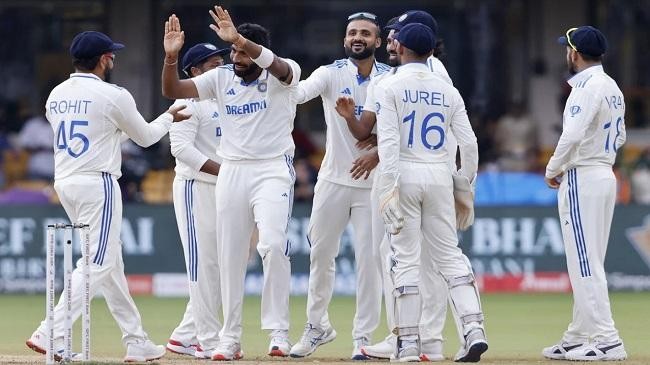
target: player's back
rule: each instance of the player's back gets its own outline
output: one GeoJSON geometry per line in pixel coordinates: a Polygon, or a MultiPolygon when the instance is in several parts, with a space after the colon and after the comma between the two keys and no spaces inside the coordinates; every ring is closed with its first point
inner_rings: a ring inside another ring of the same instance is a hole
{"type": "Polygon", "coordinates": [[[572,80],[573,90],[566,104],[564,112],[564,120],[565,126],[580,117],[580,114],[587,114],[586,118],[591,118],[586,123],[584,135],[580,140],[578,146],[571,155],[567,167],[602,165],[614,165],[617,151],[623,144],[626,138],[624,121],[625,113],[625,107],[624,96],[615,81],[603,71],[601,67],[597,66],[586,74],[579,74],[575,76],[576,80],[572,80]]]}
{"type": "MultiPolygon", "coordinates": [[[[396,109],[400,132],[400,160],[416,162],[435,163],[447,163],[449,158],[446,146],[447,136],[454,116],[461,106],[464,111],[462,99],[458,91],[444,79],[429,70],[425,64],[412,63],[400,67],[395,74],[384,79],[377,85],[386,92],[385,102],[392,104],[387,106],[396,109]]],[[[385,106],[377,105],[380,109],[385,106]]]]}
{"type": "Polygon", "coordinates": [[[55,179],[61,179],[74,174],[106,172],[121,177],[121,161],[120,138],[121,132],[113,122],[113,116],[120,113],[116,103],[119,98],[130,97],[127,91],[121,88],[103,81],[95,75],[86,73],[76,73],[53,89],[46,103],[46,116],[54,131],[55,173],[55,179]]]}

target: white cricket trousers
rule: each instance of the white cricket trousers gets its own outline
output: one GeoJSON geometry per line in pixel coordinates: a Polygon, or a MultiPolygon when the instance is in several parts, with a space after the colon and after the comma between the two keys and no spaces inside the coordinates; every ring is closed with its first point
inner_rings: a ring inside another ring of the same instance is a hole
{"type": "Polygon", "coordinates": [[[611,313],[606,276],[604,264],[616,197],[616,178],[610,166],[586,166],[569,169],[564,175],[558,191],[558,205],[569,275],[573,291],[574,304],[572,321],[564,335],[563,340],[571,343],[584,342],[591,340],[606,342],[616,342],[620,340],[611,313]]]}
{"type": "MultiPolygon", "coordinates": [[[[420,270],[421,280],[420,290],[422,309],[420,323],[420,337],[423,342],[438,340],[442,342],[448,302],[448,287],[447,283],[440,273],[432,257],[433,253],[429,246],[421,246],[421,266],[420,270]]],[[[393,284],[390,271],[392,264],[392,253],[386,233],[384,224],[379,211],[379,198],[373,183],[372,196],[372,220],[373,240],[381,265],[384,302],[389,333],[395,328],[393,284]]]]}
{"type": "Polygon", "coordinates": [[[183,319],[173,332],[170,338],[188,344],[194,344],[198,342],[203,350],[215,349],[218,343],[221,324],[218,319],[218,310],[220,309],[221,297],[219,278],[218,251],[216,236],[216,197],[215,184],[192,179],[188,180],[176,177],[173,184],[173,199],[177,223],[183,249],[189,284],[189,299],[183,319]]]}
{"type": "MultiPolygon", "coordinates": [[[[390,236],[390,246],[393,252],[392,279],[393,288],[405,286],[420,286],[421,265],[430,265],[430,262],[423,262],[420,252],[429,249],[431,261],[436,264],[441,274],[446,278],[462,277],[472,274],[471,267],[467,264],[468,260],[458,246],[453,193],[453,184],[450,170],[448,164],[431,164],[400,161],[400,204],[404,217],[404,227],[399,234],[390,236]]],[[[447,291],[432,293],[445,303],[447,299],[447,291]]]]}
{"type": "Polygon", "coordinates": [[[290,244],[287,238],[288,225],[292,210],[295,175],[292,156],[284,156],[277,159],[268,160],[224,161],[221,167],[216,189],[217,193],[217,239],[224,322],[220,337],[225,343],[240,343],[242,332],[242,308],[246,270],[248,261],[251,235],[256,225],[259,232],[258,252],[262,258],[264,277],[261,307],[262,329],[289,330],[289,303],[291,272],[289,256],[290,244]]]}
{"type": "Polygon", "coordinates": [[[354,233],[354,243],[356,282],[356,308],[352,333],[353,339],[365,338],[370,341],[372,332],[378,327],[381,310],[381,274],[376,250],[373,246],[370,195],[370,189],[346,186],[319,179],[316,185],[307,237],[311,247],[309,285],[307,305],[307,319],[310,324],[326,328],[331,326],[327,311],[332,297],[335,278],[335,259],[339,252],[341,235],[351,221],[354,233]]]}
{"type": "MultiPolygon", "coordinates": [[[[116,321],[122,333],[122,341],[125,346],[131,343],[144,340],[147,336],[142,327],[140,315],[130,295],[125,275],[121,249],[120,234],[122,219],[122,200],[120,188],[114,176],[107,173],[90,173],[86,174],[78,174],[62,179],[56,179],[54,186],[60,200],[71,222],[89,224],[91,261],[90,286],[91,298],[99,291],[103,294],[110,312],[116,321]]],[[[72,276],[72,320],[76,321],[81,313],[83,287],[82,260],[77,261],[72,276]]],[[[58,338],[64,336],[64,315],[65,305],[62,295],[54,310],[54,336],[58,338]]],[[[45,319],[38,329],[47,334],[45,319]]]]}

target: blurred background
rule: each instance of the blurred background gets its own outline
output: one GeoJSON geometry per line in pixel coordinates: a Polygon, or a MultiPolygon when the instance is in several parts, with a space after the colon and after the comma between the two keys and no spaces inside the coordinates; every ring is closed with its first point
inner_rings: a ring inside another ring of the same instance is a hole
{"type": "MultiPolygon", "coordinates": [[[[607,265],[612,289],[650,290],[650,67],[650,1],[584,0],[432,0],[285,1],[241,0],[222,2],[237,23],[256,22],[271,30],[273,52],[299,62],[305,79],[317,67],[345,57],[342,45],[347,16],[360,10],[376,13],[381,23],[410,9],[424,9],[436,16],[447,54],[441,59],[464,99],[479,142],[480,166],[477,189],[477,223],[460,237],[487,291],[569,291],[556,207],[556,193],[545,186],[542,173],[560,135],[564,102],[570,91],[566,81],[565,49],[555,42],[570,27],[587,24],[600,28],[610,41],[603,65],[625,93],[628,143],[619,151],[616,172],[618,179],[618,204],[607,265]]],[[[172,13],[178,14],[186,35],[186,48],[201,41],[226,47],[209,28],[212,1],[100,0],[3,0],[0,4],[0,266],[0,292],[35,292],[43,289],[43,228],[46,223],[66,219],[52,188],[53,164],[52,129],[44,118],[44,102],[53,87],[67,78],[72,69],[68,49],[75,34],[85,30],[100,30],[128,47],[117,54],[112,82],[129,89],[145,119],[152,120],[172,103],[160,94],[160,76],[164,54],[162,44],[164,20],[172,13]]],[[[123,146],[123,175],[119,180],[126,205],[122,236],[127,271],[134,290],[172,296],[186,289],[178,235],[171,205],[171,195],[174,163],[167,139],[145,150],[127,141],[123,146]],[[163,277],[168,284],[173,277],[179,285],[156,285],[163,277]]],[[[309,248],[304,239],[315,181],[324,152],[325,127],[320,99],[298,107],[294,135],[296,146],[296,206],[290,232],[293,245],[294,293],[305,293],[309,248]]],[[[342,239],[341,255],[337,263],[337,294],[353,293],[354,267],[349,229],[342,239]]],[[[261,284],[259,261],[252,257],[248,286],[250,294],[258,291],[261,284]]],[[[387,57],[383,44],[376,57],[383,62],[387,57]]]]}

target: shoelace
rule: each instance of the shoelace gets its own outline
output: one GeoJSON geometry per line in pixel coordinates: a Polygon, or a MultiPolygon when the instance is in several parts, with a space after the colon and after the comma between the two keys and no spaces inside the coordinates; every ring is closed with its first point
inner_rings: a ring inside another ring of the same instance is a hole
{"type": "Polygon", "coordinates": [[[313,340],[319,341],[324,333],[325,332],[322,332],[318,329],[314,327],[309,324],[308,323],[305,327],[301,340],[304,344],[310,344],[308,345],[315,344],[313,340]],[[313,336],[312,334],[313,331],[313,336]]]}

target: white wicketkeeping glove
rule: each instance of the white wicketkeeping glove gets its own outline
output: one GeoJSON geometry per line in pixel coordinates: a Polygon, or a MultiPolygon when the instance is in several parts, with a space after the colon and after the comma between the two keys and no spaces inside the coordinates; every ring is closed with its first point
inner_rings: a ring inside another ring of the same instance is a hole
{"type": "Polygon", "coordinates": [[[382,218],[386,227],[387,232],[394,235],[400,232],[404,225],[404,218],[400,208],[399,197],[399,174],[384,173],[378,177],[379,207],[382,218]]]}
{"type": "Polygon", "coordinates": [[[474,220],[474,205],[475,187],[465,175],[454,174],[453,179],[455,207],[456,214],[457,228],[461,230],[465,230],[473,224],[474,220]]]}

